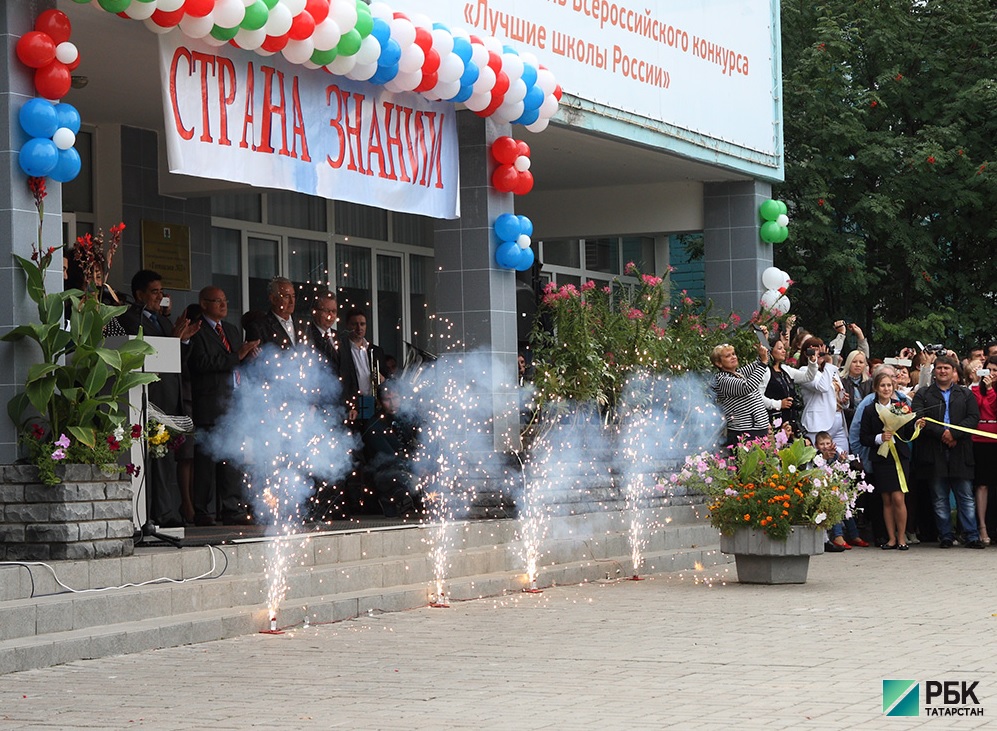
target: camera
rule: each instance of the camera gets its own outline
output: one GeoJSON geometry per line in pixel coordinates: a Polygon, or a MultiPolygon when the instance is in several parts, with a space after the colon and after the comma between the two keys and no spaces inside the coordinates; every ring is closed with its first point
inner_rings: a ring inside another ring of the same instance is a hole
{"type": "Polygon", "coordinates": [[[948,349],[942,344],[930,344],[925,347],[924,352],[928,354],[938,354],[940,355],[945,353],[948,349]]]}
{"type": "Polygon", "coordinates": [[[985,377],[990,375],[990,371],[986,368],[981,368],[983,369],[977,369],[976,374],[979,377],[985,377]]]}
{"type": "Polygon", "coordinates": [[[805,355],[808,359],[814,357],[816,354],[816,349],[812,347],[805,349],[805,355]]]}

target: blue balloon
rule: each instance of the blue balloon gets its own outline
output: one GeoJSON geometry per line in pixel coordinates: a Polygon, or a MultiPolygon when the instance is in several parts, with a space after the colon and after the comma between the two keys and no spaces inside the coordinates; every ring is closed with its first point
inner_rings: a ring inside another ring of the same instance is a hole
{"type": "Polygon", "coordinates": [[[520,227],[520,235],[524,234],[532,237],[534,230],[534,226],[531,219],[523,215],[517,216],[520,227]]]}
{"type": "Polygon", "coordinates": [[[525,110],[521,116],[512,122],[512,124],[527,126],[535,122],[539,119],[540,109],[534,109],[532,110],[525,110]]]}
{"type": "Polygon", "coordinates": [[[396,77],[399,71],[399,67],[397,63],[389,66],[382,66],[379,64],[376,72],[369,80],[370,83],[377,85],[384,85],[396,77]]]}
{"type": "Polygon", "coordinates": [[[58,116],[52,103],[44,99],[38,98],[32,98],[21,107],[18,116],[20,124],[26,133],[32,137],[51,138],[58,127],[58,116]]]}
{"type": "Polygon", "coordinates": [[[473,86],[469,85],[465,86],[461,86],[459,92],[447,101],[457,103],[461,103],[466,101],[473,95],[473,86]]]}
{"type": "Polygon", "coordinates": [[[28,141],[20,150],[18,160],[21,168],[29,177],[46,177],[55,168],[59,160],[59,151],[54,142],[50,139],[36,137],[28,141]]]}
{"type": "Polygon", "coordinates": [[[373,27],[370,35],[374,36],[378,41],[383,50],[390,37],[390,26],[386,21],[381,18],[373,18],[373,27]]]}
{"type": "Polygon", "coordinates": [[[494,224],[494,230],[499,240],[508,242],[509,241],[515,242],[521,232],[521,224],[520,220],[515,214],[507,213],[499,215],[494,224]]]}
{"type": "Polygon", "coordinates": [[[473,49],[469,40],[459,37],[454,37],[453,51],[464,63],[466,65],[470,62],[473,54],[473,49]]]}
{"type": "Polygon", "coordinates": [[[496,252],[495,258],[498,265],[507,269],[514,269],[518,266],[520,259],[520,249],[518,245],[515,241],[506,241],[500,245],[496,252]]]}
{"type": "Polygon", "coordinates": [[[527,271],[533,266],[535,258],[532,248],[529,247],[525,249],[519,248],[518,260],[515,269],[518,271],[527,271]]]}
{"type": "Polygon", "coordinates": [[[381,53],[377,61],[379,67],[389,67],[398,64],[401,54],[401,49],[399,43],[394,39],[388,39],[388,41],[381,46],[381,53]]]}
{"type": "Polygon", "coordinates": [[[471,86],[478,80],[480,73],[480,69],[472,62],[465,62],[465,69],[460,79],[460,86],[471,86]]]}
{"type": "Polygon", "coordinates": [[[502,53],[504,54],[506,53],[516,55],[518,56],[519,54],[518,50],[508,45],[503,45],[502,53]]]}
{"type": "Polygon", "coordinates": [[[55,167],[49,174],[52,179],[61,183],[66,183],[76,178],[81,170],[81,158],[75,148],[68,148],[67,150],[58,150],[58,161],[55,167]]]}
{"type": "Polygon", "coordinates": [[[544,102],[546,96],[543,90],[537,86],[535,85],[529,87],[526,95],[523,100],[525,110],[528,111],[538,110],[544,102]]]}
{"type": "Polygon", "coordinates": [[[78,134],[81,127],[81,117],[78,111],[73,105],[64,102],[55,105],[55,109],[58,121],[58,127],[65,127],[70,129],[74,134],[78,134]]]}
{"type": "Polygon", "coordinates": [[[443,30],[449,33],[450,31],[449,27],[442,23],[438,22],[434,22],[431,27],[435,30],[443,30]]]}
{"type": "Polygon", "coordinates": [[[527,87],[531,87],[535,84],[538,77],[538,70],[528,63],[524,63],[524,70],[521,78],[526,83],[527,87]]]}

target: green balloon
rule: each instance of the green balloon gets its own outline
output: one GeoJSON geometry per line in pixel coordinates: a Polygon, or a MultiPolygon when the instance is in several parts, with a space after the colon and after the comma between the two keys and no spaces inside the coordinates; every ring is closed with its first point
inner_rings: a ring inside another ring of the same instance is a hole
{"type": "Polygon", "coordinates": [[[782,243],[788,238],[789,234],[789,230],[788,226],[780,226],[777,236],[773,243],[777,244],[782,243]]]}
{"type": "Polygon", "coordinates": [[[762,203],[759,210],[760,210],[761,217],[767,221],[773,221],[779,216],[779,206],[778,201],[770,199],[762,203]]]}
{"type": "Polygon", "coordinates": [[[210,32],[210,35],[218,40],[225,41],[233,39],[241,28],[238,26],[231,28],[224,28],[216,24],[210,32]]]}
{"type": "Polygon", "coordinates": [[[358,19],[355,26],[355,30],[359,33],[362,40],[371,34],[373,27],[373,19],[365,3],[357,2],[358,14],[358,19]],[[359,9],[364,7],[364,11],[359,9]]]}
{"type": "Polygon", "coordinates": [[[345,56],[354,56],[359,50],[361,45],[362,39],[359,33],[354,29],[342,36],[340,41],[336,49],[339,54],[345,56]]]}
{"type": "Polygon", "coordinates": [[[245,30],[250,31],[258,30],[264,27],[267,22],[269,15],[269,10],[264,0],[257,0],[253,4],[245,8],[245,15],[240,27],[245,30]]]}
{"type": "Polygon", "coordinates": [[[312,63],[320,66],[324,66],[334,61],[338,54],[337,49],[321,50],[316,49],[313,53],[310,59],[312,63]]]}
{"type": "Polygon", "coordinates": [[[267,5],[268,9],[268,10],[272,10],[276,5],[279,1],[280,0],[261,0],[267,5]]]}
{"type": "Polygon", "coordinates": [[[760,227],[760,236],[762,240],[768,243],[776,243],[779,233],[781,227],[774,221],[767,221],[760,227]]]}
{"type": "Polygon", "coordinates": [[[112,13],[118,13],[123,11],[129,7],[131,3],[131,0],[98,0],[101,7],[106,11],[112,13]]]}
{"type": "Polygon", "coordinates": [[[785,202],[780,200],[775,201],[779,207],[779,215],[788,215],[788,208],[785,202]]]}

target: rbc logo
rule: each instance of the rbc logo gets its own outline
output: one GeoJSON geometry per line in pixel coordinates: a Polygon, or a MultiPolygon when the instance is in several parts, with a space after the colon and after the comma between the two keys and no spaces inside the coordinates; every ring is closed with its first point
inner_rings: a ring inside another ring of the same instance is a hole
{"type": "MultiPolygon", "coordinates": [[[[925,716],[982,716],[984,711],[976,694],[978,682],[954,681],[925,681],[925,693],[924,698],[925,716]]],[[[888,716],[909,717],[920,715],[919,692],[919,682],[912,680],[887,680],[883,679],[883,713],[888,716]]]]}
{"type": "Polygon", "coordinates": [[[884,680],[882,681],[883,707],[883,712],[888,716],[908,717],[913,716],[919,716],[919,682],[912,680],[884,680]]]}

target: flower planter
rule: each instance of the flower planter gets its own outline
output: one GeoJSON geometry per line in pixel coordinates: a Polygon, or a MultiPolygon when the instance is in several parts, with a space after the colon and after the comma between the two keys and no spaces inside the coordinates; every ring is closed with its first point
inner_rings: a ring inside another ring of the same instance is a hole
{"type": "Polygon", "coordinates": [[[69,464],[56,468],[64,482],[53,486],[41,484],[36,467],[25,465],[7,465],[0,468],[0,560],[34,560],[83,559],[126,556],[133,554],[132,488],[130,478],[125,474],[103,472],[98,466],[69,464]]]}
{"type": "Polygon", "coordinates": [[[795,526],[785,540],[774,540],[762,531],[753,529],[739,529],[732,536],[722,535],[720,546],[722,553],[734,555],[739,583],[773,584],[806,583],[810,556],[824,553],[824,531],[804,526],[795,526]]]}

